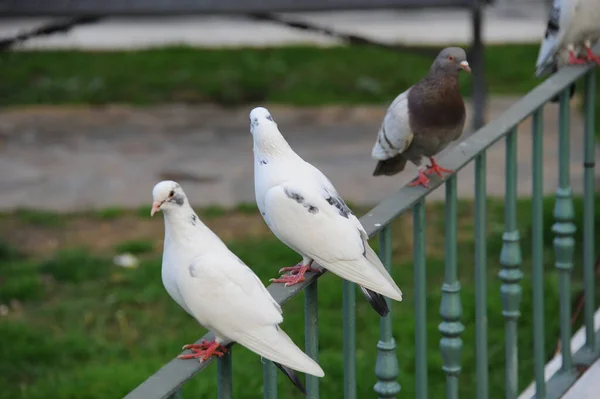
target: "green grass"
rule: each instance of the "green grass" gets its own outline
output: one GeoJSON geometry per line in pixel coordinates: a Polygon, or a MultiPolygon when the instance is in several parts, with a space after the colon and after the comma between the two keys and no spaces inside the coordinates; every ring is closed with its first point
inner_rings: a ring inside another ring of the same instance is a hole
{"type": "Polygon", "coordinates": [[[116,219],[123,216],[127,211],[124,209],[116,207],[111,207],[107,208],[101,209],[95,212],[94,211],[94,216],[99,219],[102,220],[111,220],[116,219]]]}
{"type": "Polygon", "coordinates": [[[51,211],[40,210],[26,209],[18,209],[15,213],[19,219],[23,221],[34,225],[48,227],[56,227],[62,225],[63,221],[64,221],[59,214],[51,211]]]}
{"type": "MultiPolygon", "coordinates": [[[[266,102],[298,105],[388,103],[400,92],[406,89],[426,73],[432,62],[430,58],[403,51],[398,52],[365,46],[323,48],[291,46],[279,48],[255,49],[196,49],[185,47],[172,47],[128,52],[120,51],[23,51],[1,54],[0,59],[0,70],[4,76],[0,82],[0,106],[30,104],[98,104],[115,103],[148,104],[174,102],[211,102],[226,105],[266,102]]],[[[486,53],[486,79],[491,94],[518,94],[527,92],[540,82],[533,74],[538,49],[537,45],[497,45],[488,47],[486,53]]],[[[462,80],[464,95],[469,95],[470,79],[464,73],[462,80]]]]}
{"type": "MultiPolygon", "coordinates": [[[[127,269],[112,265],[110,254],[99,258],[82,249],[62,250],[46,261],[34,261],[4,245],[0,245],[1,303],[17,298],[21,305],[0,320],[0,399],[100,399],[121,397],[178,354],[181,345],[196,340],[204,331],[167,296],[160,279],[160,253],[154,252],[135,269],[127,269]]],[[[393,276],[404,292],[404,302],[394,305],[394,327],[403,397],[414,397],[414,357],[413,280],[410,217],[406,216],[395,222],[393,245],[393,276]]],[[[443,245],[445,220],[442,203],[432,203],[427,208],[428,257],[427,262],[428,362],[430,398],[444,398],[444,377],[439,349],[439,311],[444,263],[443,245]]],[[[492,199],[488,203],[488,301],[490,398],[504,398],[504,333],[497,273],[500,267],[498,260],[502,243],[504,202],[492,199]]],[[[327,375],[321,382],[321,397],[339,399],[342,386],[341,281],[336,276],[328,274],[319,280],[320,362],[327,375]]],[[[464,331],[460,398],[475,398],[473,256],[472,203],[464,201],[459,203],[459,277],[461,281],[464,331]]],[[[531,230],[530,203],[522,199],[518,204],[519,225],[523,255],[523,294],[519,324],[519,361],[520,387],[526,387],[533,374],[530,264],[531,230]]],[[[357,372],[358,398],[373,398],[374,372],[379,325],[377,315],[361,296],[357,295],[357,372]]],[[[254,269],[264,283],[274,276],[279,267],[295,263],[299,257],[270,235],[265,238],[238,240],[228,243],[231,249],[254,269]]],[[[557,276],[554,270],[551,227],[553,200],[547,199],[544,211],[546,327],[546,353],[550,356],[559,334],[557,276]]],[[[262,370],[259,357],[236,345],[234,349],[234,393],[238,399],[262,398],[262,370]]],[[[301,295],[285,305],[283,327],[296,343],[303,344],[303,303],[301,295]]],[[[184,389],[185,397],[214,397],[216,393],[216,367],[212,366],[188,383],[184,389]]],[[[575,210],[577,224],[574,279],[574,291],[581,286],[582,202],[576,199],[575,210]]],[[[284,377],[279,376],[279,395],[283,398],[301,398],[284,377]]],[[[600,213],[596,213],[596,225],[600,229],[600,213]]]]}
{"type": "Polygon", "coordinates": [[[119,244],[115,247],[115,251],[120,254],[124,253],[139,254],[143,254],[147,253],[152,252],[154,245],[151,241],[135,240],[130,241],[126,241],[119,244]]]}

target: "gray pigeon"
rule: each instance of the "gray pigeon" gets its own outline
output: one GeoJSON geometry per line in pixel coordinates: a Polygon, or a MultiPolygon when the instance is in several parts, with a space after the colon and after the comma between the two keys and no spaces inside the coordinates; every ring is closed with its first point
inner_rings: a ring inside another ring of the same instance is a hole
{"type": "MultiPolygon", "coordinates": [[[[591,49],[600,38],[600,0],[554,0],[536,63],[536,76],[541,77],[556,72],[565,65],[585,64],[589,62],[600,64],[600,58],[594,55],[591,49]]],[[[570,89],[571,98],[575,91],[575,84],[571,84],[570,89]]],[[[558,96],[551,101],[558,101],[558,96]]]]}
{"type": "Polygon", "coordinates": [[[404,170],[407,160],[419,167],[418,177],[409,185],[422,185],[428,188],[429,180],[426,176],[436,172],[441,177],[443,172],[448,173],[454,172],[441,167],[435,162],[433,157],[444,149],[450,142],[459,138],[463,131],[466,116],[464,103],[459,89],[458,74],[461,69],[471,73],[464,49],[456,47],[450,47],[442,50],[433,63],[428,74],[420,81],[398,96],[388,108],[372,151],[372,157],[379,161],[373,173],[374,176],[383,175],[392,176],[404,170]],[[422,157],[428,157],[432,163],[426,167],[421,167],[422,157]]]}

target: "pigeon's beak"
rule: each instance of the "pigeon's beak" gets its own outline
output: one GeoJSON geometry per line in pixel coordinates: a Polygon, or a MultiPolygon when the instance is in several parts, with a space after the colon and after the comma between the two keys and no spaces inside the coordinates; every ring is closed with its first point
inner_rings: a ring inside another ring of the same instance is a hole
{"type": "Polygon", "coordinates": [[[154,201],[152,205],[152,206],[150,214],[151,218],[158,210],[159,212],[161,205],[164,203],[159,201],[154,201]]]}
{"type": "Polygon", "coordinates": [[[467,61],[463,61],[459,64],[462,69],[469,73],[471,73],[471,69],[468,62],[467,61]]]}

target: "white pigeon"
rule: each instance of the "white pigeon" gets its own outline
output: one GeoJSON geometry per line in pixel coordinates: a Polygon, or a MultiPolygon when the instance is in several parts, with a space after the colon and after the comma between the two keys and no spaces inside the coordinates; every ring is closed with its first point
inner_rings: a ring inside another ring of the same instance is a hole
{"type": "Polygon", "coordinates": [[[190,348],[194,353],[179,358],[199,358],[202,362],[214,355],[223,356],[228,342],[235,341],[263,357],[272,361],[305,393],[304,388],[292,369],[320,377],[325,376],[322,368],[299,348],[278,325],[283,321],[282,310],[254,272],[229,250],[219,237],[203,224],[191,207],[187,198],[180,185],[173,181],[162,181],[153,188],[153,200],[151,216],[160,209],[164,212],[165,234],[162,267],[162,281],[168,293],[182,308],[216,336],[213,341],[183,346],[185,350],[190,348]]]}
{"type": "Polygon", "coordinates": [[[267,225],[282,242],[302,256],[302,262],[293,267],[280,270],[292,271],[290,275],[272,281],[294,285],[304,280],[304,274],[311,269],[313,260],[328,270],[349,281],[359,284],[365,296],[380,315],[384,316],[390,311],[383,295],[398,301],[402,301],[402,293],[375,253],[369,245],[367,233],[324,174],[295,153],[281,134],[268,109],[257,107],[250,112],[250,127],[253,139],[255,186],[255,194],[258,207],[267,225]]]}
{"type": "Polygon", "coordinates": [[[592,61],[600,65],[600,58],[593,54],[592,48],[600,38],[600,0],[554,0],[544,37],[542,41],[536,65],[536,76],[540,77],[546,74],[555,72],[562,67],[569,64],[583,64],[592,61]]]}

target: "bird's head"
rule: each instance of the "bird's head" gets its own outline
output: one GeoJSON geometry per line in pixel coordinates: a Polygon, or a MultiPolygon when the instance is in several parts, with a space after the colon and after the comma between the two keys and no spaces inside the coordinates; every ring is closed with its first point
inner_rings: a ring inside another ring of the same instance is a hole
{"type": "Polygon", "coordinates": [[[277,129],[277,125],[274,120],[270,113],[266,108],[262,107],[257,107],[252,109],[249,115],[250,125],[250,131],[253,136],[258,132],[275,127],[277,129]]]}
{"type": "Polygon", "coordinates": [[[471,69],[468,62],[466,52],[462,48],[458,47],[449,47],[442,50],[438,55],[433,65],[436,69],[438,68],[443,70],[449,72],[455,73],[461,70],[471,73],[471,69]]]}
{"type": "Polygon", "coordinates": [[[153,202],[150,215],[153,216],[157,211],[161,210],[165,213],[173,209],[181,208],[187,201],[185,193],[179,184],[173,181],[162,181],[155,185],[152,192],[153,196],[153,202]]]}

